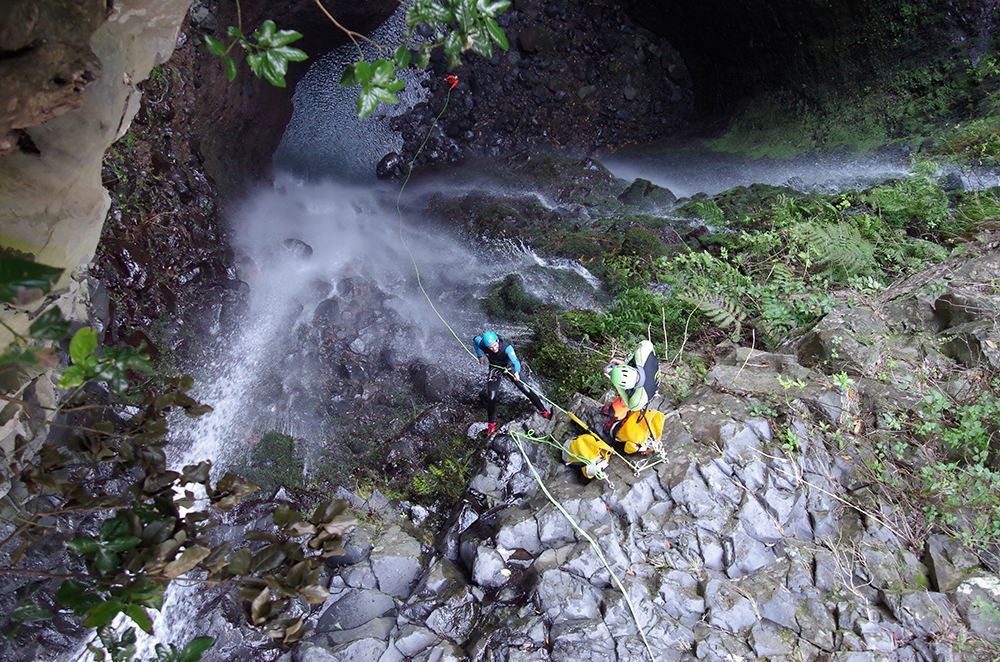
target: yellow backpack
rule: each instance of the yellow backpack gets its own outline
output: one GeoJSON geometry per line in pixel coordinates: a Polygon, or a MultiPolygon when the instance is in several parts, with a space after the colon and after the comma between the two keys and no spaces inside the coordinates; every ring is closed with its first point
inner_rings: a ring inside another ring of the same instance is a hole
{"type": "Polygon", "coordinates": [[[661,412],[654,410],[646,410],[645,414],[640,409],[631,412],[620,425],[615,435],[617,440],[625,444],[625,453],[631,454],[643,449],[643,445],[649,440],[659,441],[662,435],[665,415],[661,412]]]}
{"type": "Polygon", "coordinates": [[[585,477],[593,478],[595,474],[594,467],[598,469],[603,468],[611,458],[615,451],[596,435],[586,433],[578,436],[566,442],[563,454],[564,461],[572,466],[579,466],[585,477]],[[592,469],[589,473],[588,468],[592,469]]]}

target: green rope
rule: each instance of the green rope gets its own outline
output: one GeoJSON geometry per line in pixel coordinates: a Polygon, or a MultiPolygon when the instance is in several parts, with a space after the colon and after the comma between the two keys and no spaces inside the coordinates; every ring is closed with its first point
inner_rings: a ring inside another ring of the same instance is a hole
{"type": "MultiPolygon", "coordinates": [[[[531,433],[525,436],[513,430],[511,435],[542,491],[579,534],[588,541],[606,568],[621,592],[635,622],[642,641],[651,660],[655,662],[655,657],[641,625],[637,611],[620,579],[614,572],[596,541],[577,523],[563,506],[551,495],[524,449],[521,439],[525,438],[566,451],[568,455],[588,465],[594,464],[588,460],[568,451],[550,435],[540,438],[531,433]]],[[[432,123],[420,146],[409,163],[407,173],[397,195],[395,207],[399,221],[399,234],[401,242],[406,249],[415,273],[418,286],[437,317],[471,358],[478,362],[478,358],[457,333],[440,312],[424,287],[417,262],[405,238],[403,230],[403,218],[400,206],[403,191],[411,178],[416,160],[425,147],[435,127],[446,110],[451,98],[452,87],[448,91],[444,104],[432,123]]],[[[555,409],[569,416],[569,412],[558,405],[529,384],[522,382],[528,388],[555,409]]],[[[612,452],[621,459],[638,475],[639,469],[612,448],[612,452]]],[[[589,432],[593,432],[575,415],[570,417],[583,426],[589,432]]],[[[610,481],[605,472],[594,472],[601,479],[610,481]]],[[[511,371],[504,367],[497,366],[512,377],[511,371]]]]}
{"type": "MultiPolygon", "coordinates": [[[[453,88],[449,88],[445,101],[441,109],[434,119],[422,142],[409,162],[407,172],[396,198],[395,207],[399,222],[398,229],[400,240],[406,249],[416,276],[416,281],[421,292],[435,314],[467,354],[478,363],[479,359],[440,312],[429,295],[423,284],[420,271],[414,255],[404,235],[403,217],[400,205],[403,193],[412,176],[417,159],[426,146],[435,128],[449,105],[453,88]]],[[[533,386],[522,380],[518,380],[552,408],[559,411],[579,424],[589,433],[595,434],[583,421],[550,399],[533,386]]],[[[612,447],[612,452],[630,468],[637,476],[641,469],[612,447]]],[[[514,374],[508,368],[501,366],[494,366],[513,378],[514,374]]]]}
{"type": "Polygon", "coordinates": [[[539,473],[527,454],[521,441],[522,435],[514,431],[511,435],[540,488],[547,498],[560,512],[578,534],[588,541],[616,584],[624,599],[636,624],[637,629],[651,661],[657,662],[641,624],[637,610],[630,598],[624,584],[612,568],[597,542],[579,525],[566,509],[551,493],[545,485],[539,473]]]}

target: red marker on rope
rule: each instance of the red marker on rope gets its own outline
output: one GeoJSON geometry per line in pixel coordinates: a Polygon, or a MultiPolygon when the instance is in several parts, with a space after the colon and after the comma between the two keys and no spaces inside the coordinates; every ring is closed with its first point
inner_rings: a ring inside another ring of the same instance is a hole
{"type": "Polygon", "coordinates": [[[449,90],[453,90],[459,83],[459,79],[457,75],[450,74],[445,77],[445,79],[450,85],[449,90]]]}

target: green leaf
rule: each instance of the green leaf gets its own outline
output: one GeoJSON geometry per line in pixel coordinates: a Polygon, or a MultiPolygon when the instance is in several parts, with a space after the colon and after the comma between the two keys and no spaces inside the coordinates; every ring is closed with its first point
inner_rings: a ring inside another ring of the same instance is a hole
{"type": "MultiPolygon", "coordinates": [[[[281,88],[285,88],[286,84],[283,76],[283,72],[276,70],[271,57],[265,56],[261,63],[260,70],[261,77],[273,86],[281,88]]],[[[284,63],[283,59],[281,62],[284,63]]]]}
{"type": "Polygon", "coordinates": [[[396,50],[393,57],[395,64],[400,68],[405,69],[410,65],[411,59],[411,52],[406,45],[400,45],[396,50]]]}
{"type": "Polygon", "coordinates": [[[271,51],[281,56],[286,60],[295,62],[307,60],[308,56],[305,52],[297,48],[285,46],[272,48],[271,51]]]}
{"type": "Polygon", "coordinates": [[[226,47],[224,43],[206,34],[204,38],[208,51],[213,54],[219,56],[224,56],[226,49],[226,47]]]}
{"type": "Polygon", "coordinates": [[[288,61],[275,49],[269,49],[265,54],[269,65],[275,72],[282,76],[284,76],[287,72],[288,61]]]}
{"type": "Polygon", "coordinates": [[[345,88],[354,86],[358,84],[355,74],[355,65],[351,64],[345,67],[340,80],[340,86],[345,88]]]}
{"type": "Polygon", "coordinates": [[[464,45],[464,41],[458,32],[452,32],[445,38],[443,47],[448,63],[449,69],[456,69],[460,64],[460,58],[464,45]]]}
{"type": "Polygon", "coordinates": [[[138,605],[130,604],[125,606],[122,611],[140,628],[147,634],[152,634],[153,630],[151,620],[149,615],[145,609],[138,605]]]}
{"type": "Polygon", "coordinates": [[[374,71],[371,80],[371,85],[378,87],[384,86],[395,78],[395,70],[392,62],[388,60],[376,60],[374,63],[374,71]]]}
{"type": "Polygon", "coordinates": [[[396,79],[383,87],[390,92],[397,92],[403,89],[406,85],[406,81],[401,79],[396,79]]]}
{"type": "Polygon", "coordinates": [[[487,3],[486,0],[478,0],[477,7],[480,13],[488,17],[494,17],[498,14],[505,12],[511,5],[511,0],[501,0],[491,3],[487,3]]]}
{"type": "Polygon", "coordinates": [[[233,58],[227,55],[224,58],[225,73],[228,81],[233,81],[237,76],[238,71],[236,62],[233,58]]]}
{"type": "Polygon", "coordinates": [[[120,600],[109,600],[90,609],[84,622],[84,627],[101,628],[111,623],[117,614],[121,612],[125,606],[120,600]]]}
{"type": "Polygon", "coordinates": [[[419,68],[424,69],[428,67],[433,47],[429,44],[423,44],[418,50],[414,64],[419,68]]]}
{"type": "Polygon", "coordinates": [[[259,44],[268,47],[273,45],[272,40],[276,31],[276,25],[274,21],[270,19],[266,19],[260,26],[254,34],[259,44]]]}
{"type": "Polygon", "coordinates": [[[135,548],[142,542],[140,538],[133,536],[126,536],[124,537],[115,539],[105,544],[104,547],[109,550],[117,552],[126,551],[135,548]]]}
{"type": "Polygon", "coordinates": [[[373,64],[364,60],[359,60],[354,66],[354,75],[357,82],[362,85],[366,85],[372,80],[373,72],[373,64]]]}
{"type": "Polygon", "coordinates": [[[246,58],[246,61],[252,72],[258,77],[262,77],[262,67],[265,61],[264,57],[257,53],[249,53],[246,58]]]}
{"type": "Polygon", "coordinates": [[[65,389],[74,388],[83,384],[87,376],[87,374],[81,366],[72,366],[64,370],[60,376],[59,383],[59,387],[65,389]]]}
{"type": "Polygon", "coordinates": [[[484,21],[487,31],[492,41],[504,51],[509,51],[509,43],[505,32],[493,18],[486,17],[484,21]]]}
{"type": "Polygon", "coordinates": [[[400,101],[396,96],[383,87],[372,87],[372,93],[379,102],[391,104],[396,104],[400,101]]]}
{"type": "Polygon", "coordinates": [[[4,255],[0,255],[0,301],[14,303],[27,303],[38,298],[43,294],[48,292],[58,280],[63,270],[18,258],[4,255]]]}
{"type": "Polygon", "coordinates": [[[88,586],[79,581],[70,579],[63,582],[60,586],[55,595],[56,602],[61,606],[73,610],[75,613],[80,614],[101,603],[103,601],[98,596],[88,590],[88,586]]]}
{"type": "Polygon", "coordinates": [[[241,29],[235,26],[228,26],[226,34],[231,37],[237,37],[235,38],[245,39],[245,36],[241,29]]]}
{"type": "Polygon", "coordinates": [[[492,44],[489,35],[477,31],[473,36],[472,45],[473,52],[488,60],[492,57],[492,44]]]}
{"type": "Polygon", "coordinates": [[[58,307],[52,307],[46,311],[32,322],[29,328],[29,333],[33,338],[41,340],[60,340],[64,338],[69,329],[70,323],[62,318],[62,314],[58,307]]]}
{"type": "Polygon", "coordinates": [[[10,614],[10,618],[14,621],[20,623],[29,623],[49,619],[53,616],[52,612],[46,610],[34,603],[28,602],[17,606],[10,614]]]}
{"type": "Polygon", "coordinates": [[[119,565],[119,561],[117,553],[106,548],[102,548],[97,551],[94,560],[94,567],[100,574],[105,575],[117,569],[119,565]]]}
{"type": "Polygon", "coordinates": [[[66,542],[66,546],[75,553],[81,555],[97,552],[100,546],[99,543],[95,538],[89,537],[78,537],[66,542]]]}
{"type": "Polygon", "coordinates": [[[69,350],[70,356],[74,364],[79,364],[92,355],[96,349],[98,344],[97,333],[92,327],[81,327],[74,335],[70,343],[69,350]]]}
{"type": "Polygon", "coordinates": [[[101,524],[100,531],[101,540],[106,541],[111,541],[126,536],[130,534],[130,528],[123,511],[120,511],[115,517],[107,519],[101,524]]]}
{"type": "Polygon", "coordinates": [[[365,88],[359,96],[357,102],[358,119],[361,120],[372,114],[378,105],[378,100],[371,88],[365,88]]]}
{"type": "Polygon", "coordinates": [[[299,40],[304,36],[300,33],[293,30],[279,30],[271,37],[271,45],[274,47],[282,47],[299,40]]]}
{"type": "Polygon", "coordinates": [[[205,636],[201,636],[193,639],[180,651],[176,662],[200,662],[203,654],[206,651],[214,644],[214,638],[205,636]]]}

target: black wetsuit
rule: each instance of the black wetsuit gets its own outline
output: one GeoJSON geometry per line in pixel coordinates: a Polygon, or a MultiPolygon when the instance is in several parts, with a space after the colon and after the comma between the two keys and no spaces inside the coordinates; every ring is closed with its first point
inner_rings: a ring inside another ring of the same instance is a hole
{"type": "Polygon", "coordinates": [[[488,377],[486,384],[487,410],[487,421],[493,424],[496,420],[496,410],[501,377],[506,376],[515,387],[530,400],[539,412],[545,412],[545,407],[538,395],[519,381],[513,379],[512,373],[519,371],[520,365],[515,366],[508,355],[507,351],[510,346],[509,342],[500,338],[500,345],[497,352],[492,351],[482,343],[481,337],[476,337],[473,342],[474,346],[486,357],[490,365],[488,377]]]}

